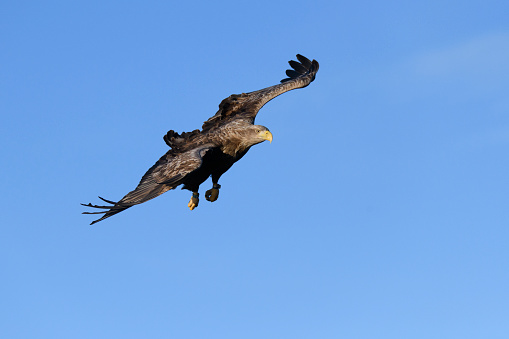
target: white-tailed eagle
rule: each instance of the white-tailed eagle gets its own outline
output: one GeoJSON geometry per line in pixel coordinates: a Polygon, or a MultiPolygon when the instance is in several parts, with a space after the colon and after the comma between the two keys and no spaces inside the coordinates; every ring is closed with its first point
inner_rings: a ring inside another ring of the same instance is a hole
{"type": "Polygon", "coordinates": [[[207,200],[212,202],[218,199],[220,186],[218,182],[221,175],[227,171],[233,164],[244,156],[252,146],[267,140],[272,142],[272,134],[266,127],[254,124],[255,117],[260,109],[269,101],[281,94],[291,90],[308,86],[315,78],[319,65],[316,60],[311,61],[298,53],[297,58],[299,62],[293,60],[288,62],[293,69],[285,71],[288,78],[283,79],[279,84],[253,92],[231,95],[220,103],[218,112],[204,123],[201,130],[196,130],[180,134],[170,130],[164,137],[165,142],[171,149],[163,156],[145,173],[137,187],[117,202],[98,197],[102,200],[112,205],[105,206],[86,204],[81,205],[104,210],[96,212],[82,212],[86,214],[105,214],[90,224],[98,222],[118,213],[134,205],[145,202],[181,185],[192,192],[192,197],[187,206],[192,210],[198,206],[199,198],[198,188],[207,178],[211,176],[213,187],[204,193],[207,200]]]}

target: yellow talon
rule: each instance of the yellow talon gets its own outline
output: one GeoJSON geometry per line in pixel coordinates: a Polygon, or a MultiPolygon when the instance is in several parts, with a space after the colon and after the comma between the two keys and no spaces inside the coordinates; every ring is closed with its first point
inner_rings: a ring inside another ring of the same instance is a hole
{"type": "Polygon", "coordinates": [[[193,195],[188,204],[188,208],[189,207],[191,211],[198,206],[199,202],[199,197],[198,193],[194,193],[193,191],[193,195]]]}

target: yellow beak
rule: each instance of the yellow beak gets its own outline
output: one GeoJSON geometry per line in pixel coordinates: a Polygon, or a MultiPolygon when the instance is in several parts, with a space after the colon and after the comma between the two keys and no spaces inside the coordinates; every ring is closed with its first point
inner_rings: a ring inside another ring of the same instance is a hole
{"type": "Polygon", "coordinates": [[[265,131],[263,137],[264,139],[269,141],[271,143],[273,139],[273,136],[271,132],[269,131],[265,131]]]}

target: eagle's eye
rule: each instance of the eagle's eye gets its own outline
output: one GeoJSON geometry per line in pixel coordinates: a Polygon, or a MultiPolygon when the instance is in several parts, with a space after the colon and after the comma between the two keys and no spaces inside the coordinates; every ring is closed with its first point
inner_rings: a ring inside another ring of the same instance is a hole
{"type": "Polygon", "coordinates": [[[261,132],[259,128],[258,130],[257,128],[256,133],[260,133],[261,132]]]}

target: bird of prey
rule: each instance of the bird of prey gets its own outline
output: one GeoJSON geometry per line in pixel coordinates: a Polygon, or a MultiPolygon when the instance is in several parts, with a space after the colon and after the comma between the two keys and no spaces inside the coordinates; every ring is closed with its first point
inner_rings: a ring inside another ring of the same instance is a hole
{"type": "Polygon", "coordinates": [[[268,128],[254,123],[258,111],[269,101],[281,94],[291,90],[308,86],[315,78],[319,65],[316,60],[311,61],[302,55],[297,54],[297,61],[288,61],[292,69],[286,71],[287,78],[283,79],[279,84],[256,91],[232,95],[222,101],[216,114],[203,123],[202,129],[180,134],[171,130],[164,136],[164,140],[170,148],[145,174],[136,188],[117,202],[98,197],[109,205],[104,206],[89,204],[81,205],[102,210],[95,212],[83,212],[83,214],[104,214],[102,217],[92,222],[91,225],[114,215],[134,205],[145,202],[179,186],[192,192],[188,207],[192,210],[198,206],[199,200],[199,186],[211,176],[213,187],[205,192],[205,199],[214,203],[218,198],[220,186],[218,182],[220,177],[237,161],[241,159],[252,146],[267,140],[271,142],[273,137],[268,128]]]}

